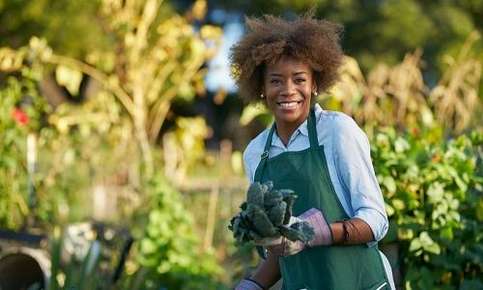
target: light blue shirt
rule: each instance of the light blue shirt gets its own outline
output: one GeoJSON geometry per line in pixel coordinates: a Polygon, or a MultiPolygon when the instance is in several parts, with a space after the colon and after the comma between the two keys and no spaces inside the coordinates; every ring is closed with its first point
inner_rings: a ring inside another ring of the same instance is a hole
{"type": "MultiPolygon", "coordinates": [[[[317,104],[315,105],[316,125],[319,145],[323,145],[328,165],[329,174],[338,198],[348,216],[363,219],[370,227],[376,241],[367,244],[371,247],[384,237],[388,229],[388,221],[384,206],[384,200],[375,174],[370,155],[370,147],[367,137],[351,117],[343,113],[324,110],[317,104]]],[[[289,151],[300,151],[310,147],[307,124],[307,120],[297,128],[292,135],[286,147],[276,133],[273,136],[269,154],[270,158],[289,151]]],[[[269,127],[253,139],[248,145],[244,153],[244,162],[246,174],[252,184],[254,176],[269,133],[269,127]]]]}

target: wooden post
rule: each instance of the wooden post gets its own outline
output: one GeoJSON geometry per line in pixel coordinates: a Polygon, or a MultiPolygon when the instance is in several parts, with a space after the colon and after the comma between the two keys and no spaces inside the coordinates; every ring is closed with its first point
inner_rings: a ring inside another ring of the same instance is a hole
{"type": "Polygon", "coordinates": [[[216,221],[217,211],[216,211],[220,188],[218,183],[216,185],[212,187],[212,189],[210,193],[209,205],[208,209],[207,222],[204,240],[203,247],[204,251],[212,247],[213,241],[214,231],[216,223],[216,221]]]}

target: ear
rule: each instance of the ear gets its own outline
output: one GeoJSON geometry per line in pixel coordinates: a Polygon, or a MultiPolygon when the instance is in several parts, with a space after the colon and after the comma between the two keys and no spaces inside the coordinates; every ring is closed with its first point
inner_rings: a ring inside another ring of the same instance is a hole
{"type": "Polygon", "coordinates": [[[315,74],[313,72],[312,79],[312,92],[317,91],[317,82],[315,78],[315,74]]]}

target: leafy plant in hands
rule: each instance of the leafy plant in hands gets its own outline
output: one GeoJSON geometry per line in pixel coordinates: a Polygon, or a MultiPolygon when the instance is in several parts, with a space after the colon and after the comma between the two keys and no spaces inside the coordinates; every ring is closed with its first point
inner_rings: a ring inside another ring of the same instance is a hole
{"type": "Polygon", "coordinates": [[[247,192],[247,199],[240,207],[242,211],[232,218],[229,227],[238,243],[242,244],[247,242],[254,241],[259,244],[266,244],[283,236],[292,241],[299,240],[303,242],[307,242],[314,237],[314,231],[306,222],[300,221],[292,216],[292,208],[297,197],[294,191],[287,189],[282,189],[278,190],[273,188],[273,182],[268,181],[264,183],[254,182],[249,188],[247,192]]]}

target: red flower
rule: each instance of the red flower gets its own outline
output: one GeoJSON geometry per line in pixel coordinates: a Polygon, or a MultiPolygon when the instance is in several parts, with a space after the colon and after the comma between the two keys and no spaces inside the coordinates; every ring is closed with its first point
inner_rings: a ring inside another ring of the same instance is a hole
{"type": "Polygon", "coordinates": [[[25,125],[29,122],[29,118],[27,114],[22,110],[19,108],[15,108],[12,112],[11,114],[13,119],[19,124],[21,125],[25,125]]]}
{"type": "Polygon", "coordinates": [[[417,136],[419,136],[420,132],[420,129],[416,127],[413,127],[411,130],[412,135],[417,136]]]}

